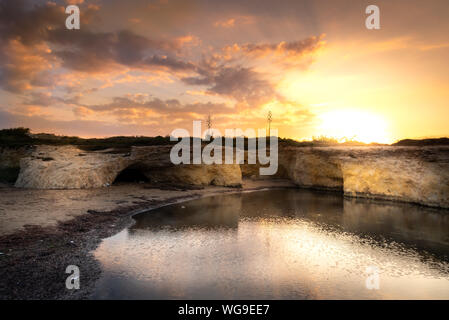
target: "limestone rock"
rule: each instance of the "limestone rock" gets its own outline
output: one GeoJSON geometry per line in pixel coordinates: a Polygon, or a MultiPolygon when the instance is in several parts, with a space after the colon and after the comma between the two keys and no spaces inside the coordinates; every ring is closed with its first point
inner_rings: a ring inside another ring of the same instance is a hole
{"type": "MultiPolygon", "coordinates": [[[[327,189],[339,191],[350,197],[364,197],[411,202],[431,206],[449,208],[449,147],[386,147],[288,147],[279,149],[279,157],[278,174],[263,178],[287,177],[300,187],[327,189]]],[[[242,174],[247,177],[258,178],[259,164],[251,165],[182,165],[174,166],[170,161],[169,154],[172,146],[133,147],[127,151],[107,150],[92,152],[83,151],[73,146],[37,146],[20,160],[20,173],[15,185],[23,188],[60,189],[95,188],[111,185],[119,173],[128,168],[137,170],[151,181],[156,182],[166,181],[197,185],[239,186],[242,182],[242,174]]]]}
{"type": "Polygon", "coordinates": [[[241,186],[241,173],[239,165],[187,165],[173,166],[170,161],[169,154],[172,146],[133,147],[130,152],[121,152],[111,149],[93,152],[85,152],[73,146],[37,146],[34,152],[28,157],[22,158],[20,164],[21,170],[15,186],[25,188],[50,189],[74,189],[97,188],[111,185],[119,173],[125,169],[132,166],[139,169],[143,175],[152,176],[151,172],[159,172],[163,175],[169,175],[175,181],[188,184],[201,185],[213,184],[223,186],[241,186]]]}
{"type": "Polygon", "coordinates": [[[106,151],[100,152],[85,152],[73,146],[37,146],[36,149],[30,157],[22,158],[20,164],[21,170],[18,178],[15,184],[15,187],[45,189],[72,189],[95,188],[106,186],[112,183],[118,173],[131,163],[131,160],[121,154],[110,154],[106,151]]]}
{"type": "Polygon", "coordinates": [[[339,152],[331,152],[325,149],[321,150],[317,148],[303,148],[296,152],[296,159],[287,170],[290,174],[291,179],[297,184],[304,187],[308,187],[335,190],[343,190],[343,180],[341,166],[341,160],[338,156],[339,152]]]}
{"type": "Polygon", "coordinates": [[[449,208],[449,147],[391,147],[331,147],[309,148],[289,148],[280,152],[280,166],[288,165],[286,169],[290,179],[299,186],[323,189],[342,190],[346,196],[355,197],[362,197],[411,202],[429,206],[449,208]],[[283,159],[289,157],[288,161],[283,159]]]}
{"type": "Polygon", "coordinates": [[[437,156],[427,159],[418,153],[416,157],[405,157],[399,153],[387,155],[379,154],[370,158],[346,161],[342,163],[342,167],[345,195],[357,197],[358,196],[412,202],[425,205],[449,208],[449,162],[445,161],[436,162],[437,156]]]}

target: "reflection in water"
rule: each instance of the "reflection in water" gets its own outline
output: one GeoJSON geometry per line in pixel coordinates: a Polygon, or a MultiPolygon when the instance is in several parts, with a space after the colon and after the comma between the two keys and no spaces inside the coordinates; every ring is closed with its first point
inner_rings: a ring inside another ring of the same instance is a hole
{"type": "Polygon", "coordinates": [[[365,200],[344,199],[337,195],[300,190],[286,189],[210,197],[165,207],[136,216],[136,225],[104,241],[94,253],[102,265],[104,271],[92,298],[133,299],[329,299],[449,299],[449,213],[406,204],[381,203],[365,200]],[[380,280],[380,290],[367,290],[366,285],[366,267],[378,267],[380,280]]]}

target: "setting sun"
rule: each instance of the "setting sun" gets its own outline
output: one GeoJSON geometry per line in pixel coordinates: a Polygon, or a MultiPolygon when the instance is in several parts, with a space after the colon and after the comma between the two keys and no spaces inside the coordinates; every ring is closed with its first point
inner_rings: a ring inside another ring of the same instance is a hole
{"type": "Polygon", "coordinates": [[[366,112],[354,110],[344,110],[340,111],[333,111],[320,115],[321,124],[318,130],[325,136],[335,138],[340,141],[354,140],[366,143],[378,142],[379,143],[391,143],[391,137],[389,136],[387,123],[382,117],[366,112]]]}

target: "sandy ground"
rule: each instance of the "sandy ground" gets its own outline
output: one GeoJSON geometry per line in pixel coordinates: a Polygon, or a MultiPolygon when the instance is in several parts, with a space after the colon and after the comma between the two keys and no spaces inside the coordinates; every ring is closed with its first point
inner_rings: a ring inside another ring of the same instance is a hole
{"type": "Polygon", "coordinates": [[[127,184],[98,189],[74,190],[40,190],[22,189],[0,186],[0,236],[11,234],[24,229],[24,226],[33,226],[48,227],[55,226],[60,222],[67,221],[81,215],[86,214],[88,210],[101,211],[110,211],[114,209],[125,209],[129,207],[142,206],[156,202],[169,200],[181,197],[199,197],[218,193],[257,189],[268,187],[279,187],[292,186],[291,182],[284,180],[261,180],[257,181],[245,180],[242,189],[209,186],[199,190],[168,190],[154,189],[145,184],[127,184]]]}

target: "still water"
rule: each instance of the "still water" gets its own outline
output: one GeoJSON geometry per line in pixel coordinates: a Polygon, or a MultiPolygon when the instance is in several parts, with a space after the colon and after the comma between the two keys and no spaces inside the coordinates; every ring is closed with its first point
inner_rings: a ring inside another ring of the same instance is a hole
{"type": "Polygon", "coordinates": [[[339,195],[292,189],[282,189],[210,197],[165,207],[135,216],[136,224],[103,241],[94,253],[104,271],[96,286],[93,299],[449,299],[449,212],[405,204],[383,203],[366,200],[344,199],[339,195]]]}

